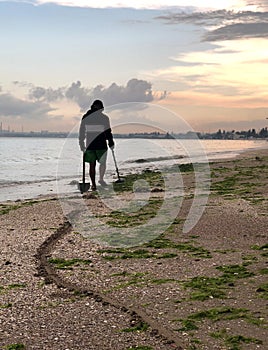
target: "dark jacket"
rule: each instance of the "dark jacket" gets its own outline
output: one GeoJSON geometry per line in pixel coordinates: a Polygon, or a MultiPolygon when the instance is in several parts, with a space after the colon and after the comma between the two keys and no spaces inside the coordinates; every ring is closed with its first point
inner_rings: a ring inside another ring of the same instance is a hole
{"type": "Polygon", "coordinates": [[[108,116],[104,114],[99,110],[90,109],[82,118],[80,126],[79,135],[79,140],[80,148],[82,149],[86,148],[88,150],[102,150],[107,149],[107,139],[108,141],[109,147],[113,147],[114,145],[113,137],[108,116]],[[86,146],[84,142],[86,138],[86,146]]]}

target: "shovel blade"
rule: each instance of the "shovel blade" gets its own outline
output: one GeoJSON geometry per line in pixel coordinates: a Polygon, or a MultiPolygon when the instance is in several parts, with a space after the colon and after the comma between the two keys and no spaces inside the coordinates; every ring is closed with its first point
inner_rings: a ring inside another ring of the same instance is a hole
{"type": "Polygon", "coordinates": [[[78,188],[81,194],[86,192],[88,191],[90,187],[90,183],[84,183],[82,182],[81,184],[81,181],[78,185],[78,188]]]}

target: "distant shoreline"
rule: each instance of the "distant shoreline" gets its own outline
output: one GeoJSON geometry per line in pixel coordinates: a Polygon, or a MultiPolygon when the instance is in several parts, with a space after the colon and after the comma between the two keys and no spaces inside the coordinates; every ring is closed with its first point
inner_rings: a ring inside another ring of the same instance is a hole
{"type": "MultiPolygon", "coordinates": [[[[221,140],[258,140],[262,141],[267,140],[268,142],[268,137],[252,136],[247,136],[244,134],[239,134],[231,133],[227,132],[225,136],[221,135],[220,137],[217,133],[207,134],[202,134],[198,132],[189,132],[185,133],[173,134],[165,133],[167,134],[153,133],[140,133],[118,134],[114,134],[114,138],[117,139],[121,138],[128,139],[188,139],[221,140]]],[[[58,132],[14,132],[2,131],[0,133],[0,137],[5,138],[15,137],[34,138],[78,138],[78,133],[58,132]]]]}

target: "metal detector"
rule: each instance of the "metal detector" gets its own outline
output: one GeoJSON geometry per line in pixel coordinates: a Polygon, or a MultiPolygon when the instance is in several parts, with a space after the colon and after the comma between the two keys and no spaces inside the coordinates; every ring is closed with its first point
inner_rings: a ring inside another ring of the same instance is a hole
{"type": "Polygon", "coordinates": [[[114,150],[115,149],[111,148],[112,153],[115,166],[116,171],[118,179],[118,180],[115,181],[115,183],[120,183],[124,182],[124,179],[120,178],[120,176],[116,160],[114,150]]]}

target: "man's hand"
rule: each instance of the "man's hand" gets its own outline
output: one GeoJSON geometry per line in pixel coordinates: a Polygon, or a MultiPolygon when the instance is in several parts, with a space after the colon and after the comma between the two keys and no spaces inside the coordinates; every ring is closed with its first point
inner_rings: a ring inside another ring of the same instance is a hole
{"type": "Polygon", "coordinates": [[[109,142],[109,147],[112,151],[113,150],[115,146],[114,142],[109,142]]]}

